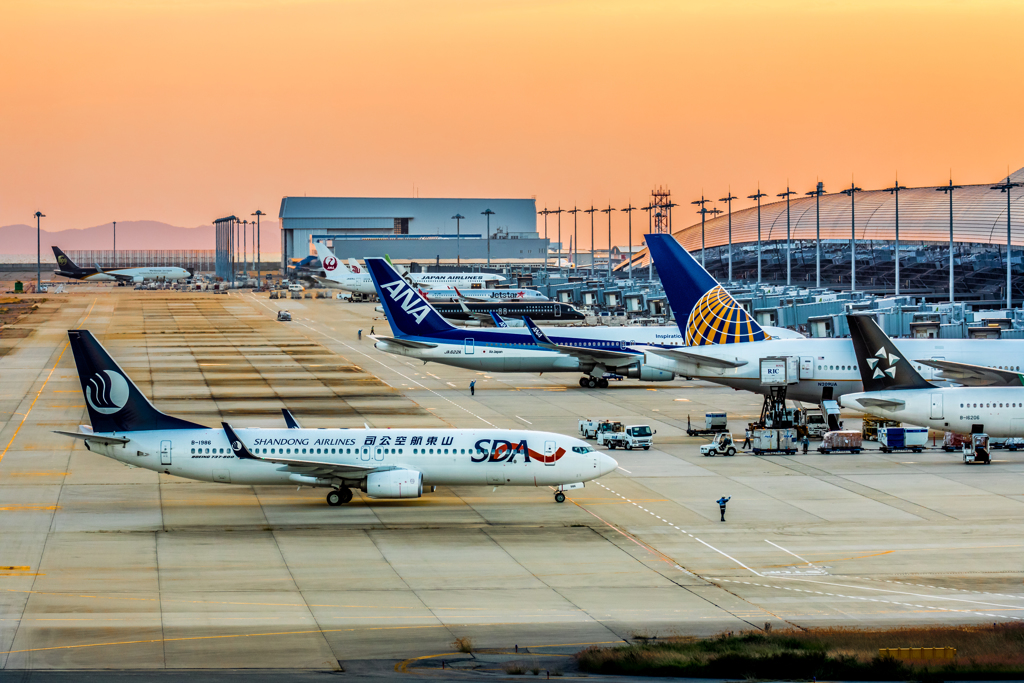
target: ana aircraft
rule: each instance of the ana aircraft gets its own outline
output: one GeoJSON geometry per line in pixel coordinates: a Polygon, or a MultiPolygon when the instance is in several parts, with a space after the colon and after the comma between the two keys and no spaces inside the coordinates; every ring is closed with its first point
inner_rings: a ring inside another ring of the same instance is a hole
{"type": "Polygon", "coordinates": [[[334,506],[349,502],[356,487],[372,498],[418,498],[427,486],[454,485],[555,487],[555,502],[565,502],[564,491],[583,487],[583,483],[613,471],[618,463],[577,438],[540,431],[489,429],[304,429],[286,412],[287,429],[235,429],[226,423],[214,429],[162,413],[153,406],[88,330],[71,330],[69,337],[92,426],[81,425],[78,432],[56,432],[84,441],[88,449],[130,465],[201,481],[249,485],[299,485],[328,488],[327,503],[334,506]]]}
{"type": "MultiPolygon", "coordinates": [[[[375,294],[374,286],[368,274],[363,271],[353,258],[349,260],[350,268],[346,267],[322,241],[316,241],[315,246],[318,257],[325,272],[325,276],[312,276],[316,281],[326,286],[368,295],[375,294]]],[[[443,288],[456,286],[472,290],[484,288],[505,281],[505,277],[496,274],[463,272],[459,273],[408,273],[408,277],[418,286],[425,288],[443,288]]]]}
{"type": "Polygon", "coordinates": [[[92,268],[77,266],[59,247],[53,246],[52,249],[58,265],[58,270],[53,271],[57,275],[77,280],[98,281],[116,281],[120,283],[138,283],[155,280],[166,281],[173,281],[188,278],[193,275],[187,270],[177,267],[155,267],[118,268],[104,270],[97,265],[92,268]]]}
{"type": "MultiPolygon", "coordinates": [[[[911,361],[906,354],[906,346],[901,342],[902,350],[882,331],[871,316],[849,315],[848,320],[853,345],[857,353],[864,392],[848,394],[842,397],[842,405],[880,417],[935,429],[968,433],[976,431],[999,437],[1024,437],[1024,376],[1018,372],[981,367],[976,368],[977,373],[999,381],[1000,386],[938,387],[925,380],[915,369],[914,364],[926,361],[911,361]]],[[[1007,341],[984,340],[993,355],[1000,356],[1003,352],[999,347],[1007,341]]]]}
{"type": "MultiPolygon", "coordinates": [[[[789,399],[815,403],[864,390],[852,340],[840,338],[779,338],[774,329],[760,326],[686,251],[670,234],[650,234],[646,239],[677,320],[686,332],[683,349],[652,345],[643,349],[645,366],[757,393],[766,391],[759,381],[760,360],[766,358],[799,357],[799,374],[786,393],[789,399]]],[[[1024,340],[1000,340],[1000,356],[993,356],[993,346],[990,340],[906,339],[900,342],[908,357],[917,359],[918,369],[935,380],[973,384],[983,382],[975,377],[975,369],[996,357],[1019,358],[1024,354],[1024,340]]]]}

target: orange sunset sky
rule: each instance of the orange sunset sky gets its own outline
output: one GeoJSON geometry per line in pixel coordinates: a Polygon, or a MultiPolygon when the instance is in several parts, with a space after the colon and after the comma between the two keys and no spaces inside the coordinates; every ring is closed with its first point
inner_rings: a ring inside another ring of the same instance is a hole
{"type": "MultiPolygon", "coordinates": [[[[1017,0],[812,2],[795,0],[633,1],[218,0],[3,0],[0,9],[0,225],[31,222],[37,208],[47,214],[43,227],[58,230],[143,218],[192,227],[229,213],[248,214],[260,207],[275,218],[282,195],[423,196],[537,197],[538,206],[642,203],[655,184],[667,184],[677,202],[755,191],[810,190],[818,177],[833,191],[855,179],[864,189],[890,183],[896,171],[905,185],[959,183],[991,182],[1023,165],[1021,55],[1024,3],[1017,0]]],[[[614,219],[624,234],[623,213],[614,219]]]]}

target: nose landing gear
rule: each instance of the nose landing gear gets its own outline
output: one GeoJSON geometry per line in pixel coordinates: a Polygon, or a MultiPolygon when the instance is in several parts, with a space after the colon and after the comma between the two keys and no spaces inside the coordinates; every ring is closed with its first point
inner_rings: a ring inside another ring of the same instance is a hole
{"type": "Polygon", "coordinates": [[[328,493],[326,499],[329,506],[339,506],[347,503],[351,501],[353,497],[351,489],[347,488],[334,489],[328,493]]]}
{"type": "Polygon", "coordinates": [[[564,493],[558,490],[554,495],[555,503],[564,503],[566,498],[564,493]]]}

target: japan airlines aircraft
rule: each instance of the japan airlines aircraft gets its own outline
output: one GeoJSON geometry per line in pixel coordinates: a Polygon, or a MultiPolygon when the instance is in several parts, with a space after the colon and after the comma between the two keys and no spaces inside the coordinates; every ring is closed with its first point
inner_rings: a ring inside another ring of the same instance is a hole
{"type": "Polygon", "coordinates": [[[260,429],[235,429],[223,422],[220,428],[210,428],[162,413],[153,406],[88,330],[71,330],[69,336],[92,426],[81,425],[78,432],[56,432],[84,441],[88,449],[130,465],[201,481],[249,485],[300,485],[328,488],[327,503],[333,506],[349,502],[356,487],[372,498],[420,498],[426,486],[453,485],[556,487],[555,502],[565,502],[564,490],[571,490],[614,470],[618,463],[576,438],[542,431],[490,429],[302,429],[290,414],[285,415],[288,428],[260,429]]]}
{"type": "MultiPolygon", "coordinates": [[[[880,417],[935,429],[969,433],[976,430],[997,437],[1024,437],[1024,375],[1017,372],[979,367],[978,372],[1001,374],[1003,386],[938,387],[928,382],[917,372],[902,343],[900,349],[884,333],[870,316],[850,315],[847,317],[865,391],[842,396],[842,405],[880,417]]],[[[1003,353],[999,347],[1007,341],[984,340],[996,357],[1003,353]]]]}
{"type": "Polygon", "coordinates": [[[126,283],[139,283],[152,280],[173,281],[188,278],[192,276],[189,271],[178,267],[152,267],[120,268],[103,270],[98,265],[93,268],[85,268],[77,266],[59,247],[51,246],[59,268],[53,272],[57,275],[77,280],[98,281],[116,281],[126,283]]]}
{"type": "MultiPolygon", "coordinates": [[[[778,338],[774,329],[760,327],[747,313],[669,234],[650,234],[646,239],[676,318],[686,335],[684,348],[644,347],[644,362],[648,367],[762,394],[766,392],[759,378],[760,360],[766,358],[799,357],[798,382],[789,385],[787,398],[815,403],[864,390],[852,340],[841,338],[778,338]]],[[[992,380],[977,379],[977,368],[998,358],[1021,358],[1024,354],[1024,340],[1002,340],[997,347],[989,340],[907,339],[899,341],[904,351],[920,366],[918,370],[935,380],[974,384],[992,380]],[[993,355],[994,348],[998,348],[1000,355],[993,355]]]]}
{"type": "MultiPolygon", "coordinates": [[[[326,276],[312,276],[316,281],[326,286],[368,295],[376,293],[371,279],[367,273],[363,272],[354,259],[350,259],[351,269],[342,264],[324,242],[318,241],[314,245],[326,276]]],[[[443,288],[456,286],[468,289],[475,288],[483,288],[506,280],[503,276],[487,273],[478,273],[462,272],[460,273],[408,273],[409,279],[417,285],[426,288],[438,287],[443,288]]]]}

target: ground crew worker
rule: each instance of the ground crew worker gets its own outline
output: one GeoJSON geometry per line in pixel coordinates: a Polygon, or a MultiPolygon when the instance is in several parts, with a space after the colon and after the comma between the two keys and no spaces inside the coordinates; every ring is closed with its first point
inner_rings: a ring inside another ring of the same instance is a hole
{"type": "Polygon", "coordinates": [[[475,380],[472,380],[469,385],[471,393],[471,397],[475,395],[475,384],[476,384],[475,380]]]}
{"type": "Polygon", "coordinates": [[[357,332],[358,340],[361,340],[362,331],[360,328],[357,332]]]}
{"type": "Polygon", "coordinates": [[[746,428],[745,433],[745,440],[743,445],[743,449],[746,450],[750,448],[751,444],[752,431],[748,424],[747,430],[746,428]]]}
{"type": "Polygon", "coordinates": [[[726,504],[730,501],[732,496],[728,497],[723,496],[716,502],[720,505],[721,518],[721,522],[726,522],[725,518],[726,504]]]}
{"type": "Polygon", "coordinates": [[[803,454],[807,454],[808,453],[809,443],[809,439],[808,435],[804,434],[802,441],[803,450],[803,454]]]}
{"type": "Polygon", "coordinates": [[[375,333],[374,330],[374,326],[371,326],[370,336],[371,335],[372,337],[375,333]]]}

